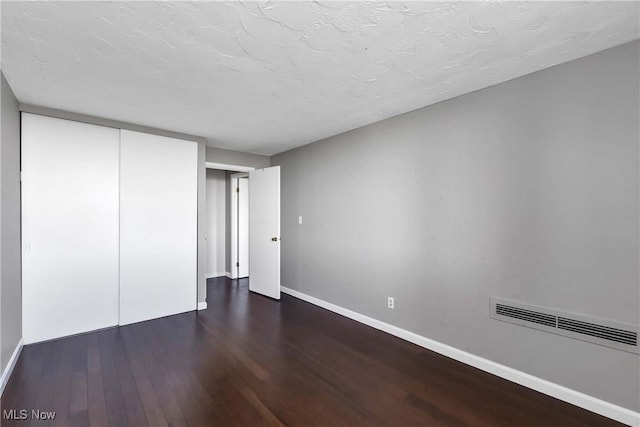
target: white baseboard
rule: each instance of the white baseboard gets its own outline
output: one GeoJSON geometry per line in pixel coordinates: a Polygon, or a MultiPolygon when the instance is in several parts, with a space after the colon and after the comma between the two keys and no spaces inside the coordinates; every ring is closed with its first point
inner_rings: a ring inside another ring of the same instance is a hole
{"type": "Polygon", "coordinates": [[[405,340],[453,359],[558,399],[634,427],[640,427],[640,413],[622,407],[588,395],[517,370],[422,336],[406,330],[347,309],[292,289],[281,286],[282,292],[328,310],[405,340]]]}
{"type": "Polygon", "coordinates": [[[234,279],[235,279],[230,272],[225,272],[225,274],[224,274],[227,278],[234,279]]]}
{"type": "Polygon", "coordinates": [[[197,306],[197,310],[203,310],[207,309],[207,303],[206,301],[204,302],[198,302],[197,306]]]}
{"type": "Polygon", "coordinates": [[[205,275],[206,279],[221,277],[227,276],[225,275],[228,273],[222,272],[218,272],[216,273],[207,274],[206,277],[205,275]]]}
{"type": "Polygon", "coordinates": [[[16,364],[23,347],[23,339],[21,338],[18,343],[11,357],[8,362],[6,367],[2,373],[2,375],[0,378],[0,396],[1,396],[15,367],[16,364]]]}

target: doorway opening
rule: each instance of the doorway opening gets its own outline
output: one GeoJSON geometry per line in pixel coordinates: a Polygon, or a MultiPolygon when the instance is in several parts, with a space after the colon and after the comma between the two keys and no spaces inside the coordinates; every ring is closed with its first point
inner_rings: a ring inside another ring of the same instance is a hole
{"type": "Polygon", "coordinates": [[[206,248],[206,278],[227,277],[231,279],[248,278],[249,272],[249,171],[254,171],[252,167],[239,166],[206,162],[206,169],[207,227],[206,248]]]}
{"type": "Polygon", "coordinates": [[[207,220],[208,224],[207,241],[207,279],[224,276],[230,279],[249,279],[249,290],[276,300],[280,298],[280,165],[258,169],[207,162],[207,220]]]}

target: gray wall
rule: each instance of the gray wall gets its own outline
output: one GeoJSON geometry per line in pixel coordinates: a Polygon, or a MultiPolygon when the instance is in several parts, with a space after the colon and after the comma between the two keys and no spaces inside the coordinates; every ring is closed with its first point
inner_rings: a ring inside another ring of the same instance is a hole
{"type": "Polygon", "coordinates": [[[640,316],[639,299],[639,43],[634,42],[371,125],[272,157],[272,164],[282,166],[282,285],[514,368],[636,411],[640,410],[640,356],[489,319],[489,297],[496,296],[637,324],[640,316]],[[387,296],[395,297],[396,310],[386,309],[387,296]],[[297,225],[297,215],[304,215],[304,225],[297,225]]]}
{"type": "Polygon", "coordinates": [[[205,276],[206,262],[206,226],[207,222],[206,213],[206,169],[205,165],[206,151],[206,139],[199,137],[123,122],[55,109],[25,104],[19,104],[22,111],[99,125],[136,131],[198,142],[198,175],[197,182],[198,188],[197,193],[198,197],[197,216],[198,238],[197,249],[198,253],[197,270],[198,302],[206,302],[206,280],[205,276]]]}
{"type": "Polygon", "coordinates": [[[18,103],[4,76],[0,72],[1,86],[0,183],[0,302],[1,306],[0,313],[0,372],[4,370],[22,335],[21,264],[21,252],[20,229],[21,225],[20,204],[20,119],[18,103]]]}

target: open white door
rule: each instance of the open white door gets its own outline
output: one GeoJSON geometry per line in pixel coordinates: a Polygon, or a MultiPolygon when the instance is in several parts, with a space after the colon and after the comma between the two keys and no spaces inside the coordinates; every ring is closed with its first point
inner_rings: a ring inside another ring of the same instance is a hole
{"type": "Polygon", "coordinates": [[[249,290],[276,299],[280,300],[280,167],[276,166],[249,172],[249,290]]]}

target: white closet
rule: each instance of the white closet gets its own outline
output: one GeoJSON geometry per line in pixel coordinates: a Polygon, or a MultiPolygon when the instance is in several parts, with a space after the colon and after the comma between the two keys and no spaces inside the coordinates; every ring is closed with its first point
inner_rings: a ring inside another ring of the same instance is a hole
{"type": "Polygon", "coordinates": [[[23,333],[26,344],[103,328],[146,320],[196,309],[197,235],[197,143],[31,114],[22,113],[22,231],[23,255],[23,333]]]}
{"type": "Polygon", "coordinates": [[[142,321],[196,309],[197,301],[197,143],[123,130],[121,134],[120,257],[120,325],[142,321]]]}
{"type": "Polygon", "coordinates": [[[119,130],[115,129],[36,115],[22,113],[21,155],[22,187],[23,338],[26,344],[117,325],[118,321],[118,268],[119,130]]]}

